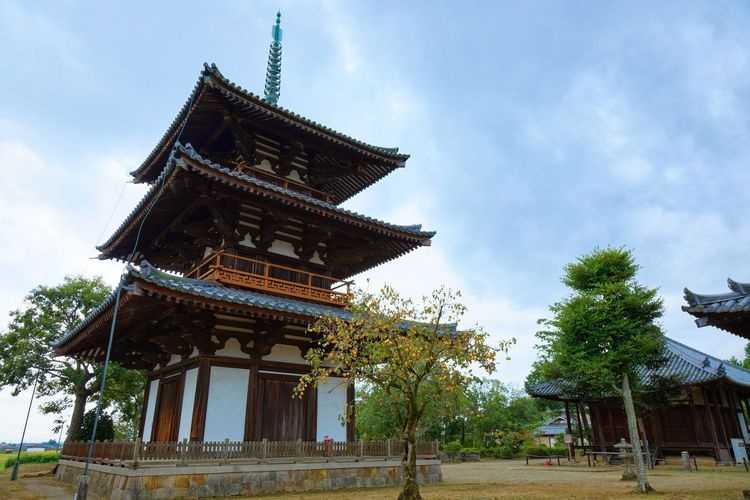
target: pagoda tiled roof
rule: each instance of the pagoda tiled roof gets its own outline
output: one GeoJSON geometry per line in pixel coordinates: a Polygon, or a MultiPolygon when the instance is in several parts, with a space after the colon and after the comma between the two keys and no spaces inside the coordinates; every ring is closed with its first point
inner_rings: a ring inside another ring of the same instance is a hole
{"type": "Polygon", "coordinates": [[[340,220],[347,220],[361,226],[373,227],[382,232],[395,232],[421,241],[425,245],[436,233],[432,231],[423,231],[421,224],[399,225],[372,218],[327,202],[253,177],[230,169],[204,158],[196,152],[190,144],[184,145],[177,143],[174,148],[170,160],[160,176],[109,239],[96,248],[105,253],[129,231],[134,230],[137,224],[158,200],[160,192],[164,189],[165,184],[178,167],[194,170],[202,176],[221,176],[218,180],[234,188],[250,191],[254,190],[266,196],[280,195],[276,199],[287,204],[293,204],[309,211],[313,209],[322,214],[332,216],[340,220]],[[184,158],[192,160],[192,164],[185,163],[184,158]]]}
{"type": "MultiPolygon", "coordinates": [[[[193,303],[200,303],[202,299],[206,301],[216,301],[227,304],[227,308],[238,306],[290,315],[307,319],[311,322],[320,317],[333,317],[347,321],[352,318],[352,312],[344,308],[330,306],[323,304],[261,293],[245,289],[231,288],[215,281],[189,278],[165,272],[144,261],[137,267],[128,265],[122,277],[123,287],[122,297],[128,294],[143,295],[144,291],[141,281],[178,294],[184,294],[194,298],[193,303]]],[[[67,332],[57,341],[52,343],[53,348],[58,350],[95,323],[116,301],[116,289],[96,308],[71,330],[67,332]]],[[[457,323],[446,323],[437,330],[439,334],[454,334],[457,330],[457,323]]],[[[401,324],[405,330],[416,323],[406,320],[401,324]]]]}
{"type": "Polygon", "coordinates": [[[729,292],[720,294],[698,294],[684,288],[684,297],[688,304],[682,306],[682,310],[696,317],[696,323],[699,327],[708,326],[714,326],[742,337],[750,339],[750,299],[750,283],[743,283],[728,279],[729,292]]]}
{"type": "Polygon", "coordinates": [[[266,100],[232,82],[221,73],[215,64],[204,63],[204,67],[192,92],[166,132],[143,163],[135,170],[131,172],[137,182],[154,182],[155,174],[154,169],[159,167],[154,163],[163,155],[171,149],[178,140],[184,125],[205,92],[213,88],[229,101],[241,107],[251,109],[262,114],[265,120],[275,119],[285,127],[289,127],[301,134],[315,137],[334,146],[343,148],[362,157],[391,165],[387,168],[382,168],[368,179],[355,182],[343,190],[338,197],[340,202],[353,195],[385,176],[395,168],[404,166],[409,154],[399,153],[399,148],[374,146],[334,130],[319,123],[266,100]]]}
{"type": "MultiPolygon", "coordinates": [[[[129,264],[123,276],[124,284],[124,293],[140,293],[136,280],[140,279],[146,282],[172,291],[191,295],[197,298],[210,299],[232,304],[306,317],[312,319],[323,316],[336,317],[346,320],[350,319],[352,314],[348,310],[316,303],[260,293],[243,289],[231,288],[214,281],[196,279],[179,276],[162,271],[143,260],[139,268],[129,264]]],[[[51,345],[59,349],[93,323],[101,314],[113,305],[116,297],[116,291],[113,291],[106,299],[74,328],[68,332],[59,340],[51,345]]]]}
{"type": "MultiPolygon", "coordinates": [[[[686,385],[694,385],[720,381],[724,381],[750,388],[750,371],[726,362],[667,337],[665,355],[667,360],[664,365],[656,369],[647,369],[640,366],[637,370],[640,379],[647,383],[655,376],[666,377],[676,377],[686,385]]],[[[533,396],[547,399],[576,400],[579,398],[574,395],[570,384],[563,380],[549,380],[528,388],[527,392],[533,396]]]]}

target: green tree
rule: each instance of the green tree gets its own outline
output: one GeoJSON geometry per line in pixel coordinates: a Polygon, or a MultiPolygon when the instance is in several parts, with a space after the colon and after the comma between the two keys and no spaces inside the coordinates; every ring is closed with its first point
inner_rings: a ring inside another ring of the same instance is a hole
{"type": "MultiPolygon", "coordinates": [[[[73,328],[102,302],[111,291],[100,276],[89,279],[79,276],[68,276],[57,286],[38,286],[25,297],[24,307],[10,313],[10,321],[6,331],[0,335],[0,386],[13,386],[12,394],[16,395],[33,384],[35,377],[39,375],[37,395],[56,398],[39,407],[43,413],[59,414],[72,406],[73,411],[69,425],[66,440],[73,439],[80,428],[87,401],[99,390],[103,365],[80,359],[54,356],[51,344],[73,328]]],[[[110,395],[108,403],[125,417],[132,419],[133,408],[128,406],[131,397],[139,398],[143,391],[143,374],[134,375],[113,363],[105,396],[110,395]]]]}
{"type": "Polygon", "coordinates": [[[397,421],[398,415],[392,408],[386,392],[377,386],[365,385],[356,388],[355,415],[355,429],[357,438],[368,440],[382,440],[392,438],[396,436],[400,427],[397,421]]]}
{"type": "Polygon", "coordinates": [[[733,356],[728,360],[728,362],[740,367],[747,369],[750,369],[750,342],[748,342],[745,347],[744,352],[745,355],[744,360],[740,360],[733,356]]]}
{"type": "MultiPolygon", "coordinates": [[[[371,384],[383,391],[395,412],[405,452],[403,456],[404,482],[399,499],[421,499],[417,482],[416,447],[417,428],[430,405],[449,404],[454,394],[475,378],[471,370],[479,366],[489,373],[494,371],[496,350],[487,344],[487,334],[477,327],[466,330],[456,330],[455,324],[465,312],[465,307],[455,302],[459,296],[444,289],[438,290],[418,304],[402,297],[390,287],[384,287],[379,294],[358,293],[348,307],[353,317],[348,321],[333,317],[321,317],[309,330],[319,338],[318,347],[310,350],[306,357],[312,372],[302,377],[297,389],[300,394],[311,384],[318,384],[331,376],[347,378],[349,385],[357,382],[371,384]]],[[[509,343],[503,342],[499,348],[507,348],[509,343]]]]}
{"type": "MultiPolygon", "coordinates": [[[[94,439],[97,441],[109,441],[115,438],[115,431],[113,418],[107,412],[102,412],[98,423],[96,435],[94,439]]],[[[91,439],[96,412],[96,408],[92,408],[84,413],[81,424],[74,437],[76,441],[87,441],[91,439]]]]}
{"type": "Polygon", "coordinates": [[[566,266],[562,280],[574,293],[549,308],[554,318],[539,321],[546,329],[537,333],[545,359],[550,361],[562,379],[583,399],[614,394],[621,395],[627,418],[630,440],[633,446],[638,489],[643,492],[651,490],[647,477],[638,433],[632,390],[639,382],[636,367],[656,368],[664,363],[665,337],[657,321],[663,315],[663,304],[656,291],[639,284],[635,279],[638,268],[629,249],[598,249],[566,266]]]}

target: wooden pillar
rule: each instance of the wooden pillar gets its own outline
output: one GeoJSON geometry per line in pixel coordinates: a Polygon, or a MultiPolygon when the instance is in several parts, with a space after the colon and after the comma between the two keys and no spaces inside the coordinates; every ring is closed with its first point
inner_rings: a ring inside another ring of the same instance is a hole
{"type": "Polygon", "coordinates": [[[695,440],[696,445],[700,445],[703,441],[701,439],[701,434],[698,427],[699,417],[695,406],[695,402],[693,397],[691,397],[689,405],[690,407],[690,411],[692,424],[695,440]]]}
{"type": "Polygon", "coordinates": [[[663,445],[665,440],[664,438],[662,422],[665,420],[665,412],[661,409],[657,409],[653,414],[651,418],[653,434],[653,441],[651,444],[654,449],[655,449],[663,445]]]}
{"type": "Polygon", "coordinates": [[[158,380],[157,391],[156,395],[154,412],[151,429],[148,440],[151,441],[156,441],[156,430],[158,426],[158,422],[160,415],[161,401],[163,394],[162,386],[164,381],[164,375],[163,370],[159,376],[158,380]]]}
{"type": "Polygon", "coordinates": [[[607,451],[603,428],[602,426],[601,413],[601,406],[600,404],[595,407],[596,408],[595,413],[595,417],[597,432],[597,438],[599,442],[600,451],[605,452],[607,451]]]}
{"type": "Polygon", "coordinates": [[[568,434],[572,433],[570,418],[569,402],[565,400],[564,405],[564,406],[566,421],[566,433],[568,434]]]}
{"type": "Polygon", "coordinates": [[[354,385],[348,385],[347,390],[347,401],[348,417],[346,425],[346,440],[349,442],[353,442],[355,438],[355,389],[354,385]]]}
{"type": "Polygon", "coordinates": [[[143,440],[144,438],[144,429],[146,414],[149,402],[150,393],[150,389],[152,380],[147,378],[146,382],[144,398],[143,402],[141,415],[139,425],[138,437],[143,440]]]}
{"type": "Polygon", "coordinates": [[[578,423],[579,436],[580,440],[580,445],[585,453],[586,447],[584,440],[582,413],[580,407],[580,402],[576,402],[576,408],[578,423]]]}
{"type": "Polygon", "coordinates": [[[715,421],[710,408],[710,402],[708,390],[704,387],[702,390],[706,411],[708,418],[708,422],[711,428],[711,434],[713,438],[716,455],[716,459],[719,460],[720,458],[720,450],[716,426],[715,421]]]}
{"type": "Polygon", "coordinates": [[[184,388],[186,376],[186,370],[183,365],[180,370],[177,393],[176,408],[175,417],[174,415],[173,438],[171,441],[180,441],[179,432],[180,424],[184,399],[184,388]]]}
{"type": "MultiPolygon", "coordinates": [[[[590,417],[590,403],[589,406],[588,414],[587,416],[586,405],[584,405],[580,412],[581,414],[584,432],[586,436],[590,436],[593,442],[594,438],[593,433],[590,432],[590,426],[588,420],[590,417]]],[[[592,445],[594,443],[588,443],[592,445]]]]}
{"type": "Polygon", "coordinates": [[[190,435],[190,441],[203,441],[204,439],[206,417],[210,380],[210,373],[211,367],[209,359],[201,358],[198,363],[198,371],[196,385],[195,399],[193,407],[192,421],[190,435]]]}
{"type": "Polygon", "coordinates": [[[259,439],[256,435],[255,426],[258,415],[258,397],[260,384],[259,369],[258,364],[253,364],[249,370],[249,378],[246,411],[245,422],[244,441],[255,441],[259,439]]]}
{"type": "Polygon", "coordinates": [[[715,386],[713,390],[716,403],[715,405],[716,413],[717,417],[719,421],[719,428],[723,437],[723,443],[727,449],[731,448],[730,442],[727,433],[726,428],[723,417],[722,404],[722,399],[720,396],[720,388],[715,386]]]}
{"type": "Polygon", "coordinates": [[[728,399],[732,416],[730,420],[732,423],[732,429],[729,430],[730,434],[740,437],[744,436],[740,428],[739,429],[740,424],[738,416],[738,411],[736,401],[737,395],[736,390],[732,389],[731,392],[729,389],[725,389],[728,395],[728,399]]]}

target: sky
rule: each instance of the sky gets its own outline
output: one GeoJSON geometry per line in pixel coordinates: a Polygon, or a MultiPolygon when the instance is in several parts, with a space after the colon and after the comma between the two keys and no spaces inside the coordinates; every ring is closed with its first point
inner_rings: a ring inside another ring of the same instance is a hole
{"type": "MultiPolygon", "coordinates": [[[[437,233],[431,245],[355,278],[357,285],[374,291],[385,282],[416,298],[442,285],[461,290],[469,310],[464,323],[484,326],[494,340],[515,338],[517,342],[492,376],[520,389],[535,357],[537,319],[549,316],[548,306],[569,293],[559,280],[564,266],[594,249],[610,246],[631,248],[640,267],[639,281],[657,289],[667,305],[662,324],[669,337],[721,358],[740,357],[746,341],[712,327],[697,329],[692,317],[681,311],[683,287],[702,293],[726,292],[726,278],[750,282],[750,216],[744,208],[750,175],[750,5],[741,1],[678,2],[479,1],[461,4],[447,1],[224,1],[107,2],[3,0],[0,4],[0,52],[4,65],[0,93],[0,329],[34,286],[59,284],[65,275],[102,275],[114,286],[123,264],[98,261],[95,247],[112,233],[145,192],[144,186],[129,183],[129,175],[154,147],[189,96],[204,62],[215,63],[228,79],[257,94],[262,94],[271,27],[280,8],[284,33],[280,106],[371,144],[399,147],[412,156],[405,166],[345,203],[347,208],[397,224],[419,223],[437,233]]],[[[30,393],[12,397],[7,388],[0,392],[0,441],[19,441],[30,393]]],[[[33,411],[26,440],[50,440],[53,417],[33,411]]]]}

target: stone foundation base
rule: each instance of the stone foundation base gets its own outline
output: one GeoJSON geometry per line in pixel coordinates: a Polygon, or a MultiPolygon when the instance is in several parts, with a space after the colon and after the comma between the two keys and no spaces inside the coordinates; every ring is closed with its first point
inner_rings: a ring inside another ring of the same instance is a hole
{"type": "MultiPolygon", "coordinates": [[[[392,460],[379,461],[216,465],[178,467],[174,466],[133,469],[95,464],[89,466],[89,491],[114,499],[130,500],[193,497],[251,496],[259,494],[346,488],[400,486],[402,479],[401,462],[392,460]]],[[[423,484],[441,482],[442,476],[440,460],[418,460],[418,481],[423,484]]],[[[71,484],[77,485],[83,469],[83,462],[60,460],[55,479],[71,484]]]]}

